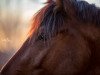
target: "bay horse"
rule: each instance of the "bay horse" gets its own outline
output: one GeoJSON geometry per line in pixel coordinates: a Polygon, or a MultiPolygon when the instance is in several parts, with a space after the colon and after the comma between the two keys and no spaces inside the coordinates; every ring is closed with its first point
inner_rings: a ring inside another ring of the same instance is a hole
{"type": "Polygon", "coordinates": [[[100,29],[100,8],[95,6],[94,4],[90,4],[85,1],[69,0],[48,0],[47,4],[37,13],[32,21],[32,27],[30,31],[30,35],[22,46],[19,50],[10,60],[3,68],[0,73],[0,75],[100,75],[100,29]]]}

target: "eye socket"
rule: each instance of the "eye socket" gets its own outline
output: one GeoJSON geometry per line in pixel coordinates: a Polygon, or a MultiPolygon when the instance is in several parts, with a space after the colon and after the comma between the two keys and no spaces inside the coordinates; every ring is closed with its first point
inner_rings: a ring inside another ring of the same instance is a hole
{"type": "Polygon", "coordinates": [[[46,41],[47,39],[46,35],[43,33],[42,33],[38,36],[37,40],[39,40],[46,41]]]}

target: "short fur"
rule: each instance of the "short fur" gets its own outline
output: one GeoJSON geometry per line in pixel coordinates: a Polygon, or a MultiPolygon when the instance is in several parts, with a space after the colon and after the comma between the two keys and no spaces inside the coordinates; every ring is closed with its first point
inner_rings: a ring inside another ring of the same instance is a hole
{"type": "Polygon", "coordinates": [[[43,8],[37,13],[32,21],[32,27],[31,29],[29,38],[26,41],[21,48],[11,59],[2,70],[0,73],[0,75],[100,75],[100,26],[99,28],[100,22],[100,9],[95,6],[96,5],[90,4],[84,1],[68,0],[48,0],[47,5],[43,8]]]}

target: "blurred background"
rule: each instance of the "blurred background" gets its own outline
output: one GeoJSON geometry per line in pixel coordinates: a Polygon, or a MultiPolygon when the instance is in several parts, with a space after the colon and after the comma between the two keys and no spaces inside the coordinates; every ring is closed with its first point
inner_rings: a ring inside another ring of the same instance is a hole
{"type": "MultiPolygon", "coordinates": [[[[32,17],[34,14],[35,13],[41,8],[45,5],[43,3],[47,1],[45,0],[0,0],[0,70],[1,68],[9,59],[9,57],[10,59],[12,55],[13,56],[15,52],[19,49],[27,37],[28,32],[30,27],[30,21],[32,18],[32,17]]],[[[93,3],[97,5],[98,6],[100,6],[99,3],[100,3],[99,0],[85,0],[89,2],[89,3],[93,3]]]]}

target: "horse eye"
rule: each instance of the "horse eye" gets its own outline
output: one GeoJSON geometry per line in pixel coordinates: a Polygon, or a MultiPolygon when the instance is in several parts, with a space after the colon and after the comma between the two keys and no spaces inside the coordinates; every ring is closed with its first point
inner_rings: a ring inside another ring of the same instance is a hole
{"type": "Polygon", "coordinates": [[[46,35],[42,34],[40,34],[37,39],[38,40],[46,41],[47,40],[46,35]]]}

